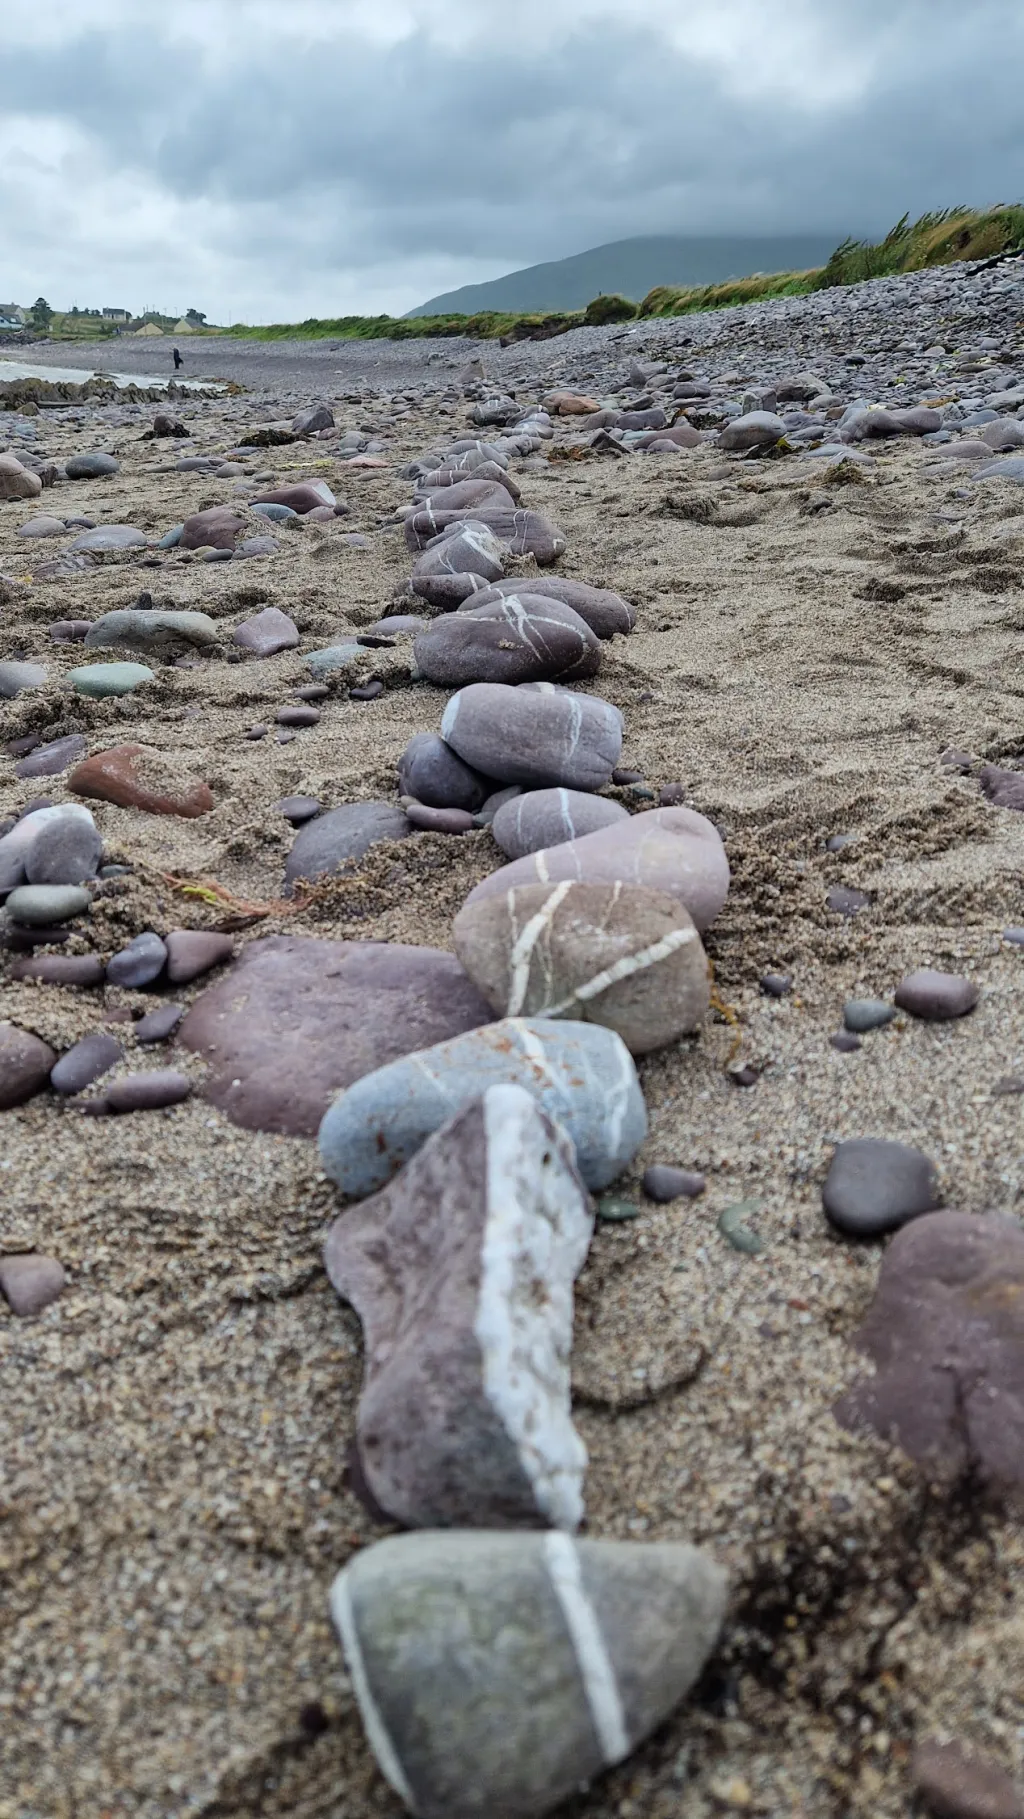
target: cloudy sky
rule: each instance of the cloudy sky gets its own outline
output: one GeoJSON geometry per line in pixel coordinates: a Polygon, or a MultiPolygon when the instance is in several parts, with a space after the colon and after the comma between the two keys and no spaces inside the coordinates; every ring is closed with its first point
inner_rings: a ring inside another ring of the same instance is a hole
{"type": "Polygon", "coordinates": [[[625,236],[654,232],[881,231],[905,210],[1024,198],[1024,4],[1019,0],[472,0],[179,0],[159,10],[150,0],[14,0],[4,7],[0,76],[0,299],[179,311],[193,305],[220,322],[407,310],[434,293],[625,236]]]}

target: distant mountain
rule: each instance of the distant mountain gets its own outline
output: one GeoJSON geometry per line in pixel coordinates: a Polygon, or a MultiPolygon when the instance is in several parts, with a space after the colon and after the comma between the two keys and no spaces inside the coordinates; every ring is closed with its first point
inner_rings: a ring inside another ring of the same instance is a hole
{"type": "Polygon", "coordinates": [[[798,234],[763,237],[707,237],[673,236],[633,238],[610,243],[558,261],[538,264],[481,284],[470,285],[433,298],[406,313],[411,317],[453,312],[565,310],[580,309],[600,293],[617,293],[638,302],[656,285],[706,285],[753,274],[805,269],[822,265],[845,236],[839,232],[831,234],[798,234]]]}

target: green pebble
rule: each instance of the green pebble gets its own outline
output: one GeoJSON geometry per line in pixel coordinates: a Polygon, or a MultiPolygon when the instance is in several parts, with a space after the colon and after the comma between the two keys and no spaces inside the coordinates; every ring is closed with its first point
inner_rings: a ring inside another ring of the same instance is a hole
{"type": "Polygon", "coordinates": [[[50,926],[87,912],[91,906],[91,894],[80,885],[25,885],[18,887],[8,895],[5,906],[8,914],[13,920],[27,926],[50,926]]]}
{"type": "Polygon", "coordinates": [[[76,692],[91,698],[126,695],[132,692],[142,684],[156,679],[153,671],[145,665],[127,662],[113,662],[87,665],[69,672],[69,678],[76,692]]]}
{"type": "Polygon", "coordinates": [[[759,1254],[765,1247],[760,1237],[745,1224],[745,1215],[758,1209],[760,1203],[756,1201],[745,1201],[728,1205],[720,1215],[717,1222],[719,1232],[734,1249],[752,1255],[759,1254]]]}
{"type": "Polygon", "coordinates": [[[306,660],[309,668],[317,675],[324,674],[337,669],[346,668],[358,658],[367,655],[366,648],[352,642],[329,647],[309,653],[306,660]]]}
{"type": "Polygon", "coordinates": [[[609,1222],[622,1222],[634,1219],[639,1216],[640,1209],[638,1205],[620,1197],[604,1196],[597,1201],[596,1211],[599,1219],[609,1222]]]}

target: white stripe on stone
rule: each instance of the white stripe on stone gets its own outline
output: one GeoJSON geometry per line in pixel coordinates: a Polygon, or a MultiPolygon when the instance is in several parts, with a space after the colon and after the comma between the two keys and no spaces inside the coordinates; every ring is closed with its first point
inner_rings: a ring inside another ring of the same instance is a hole
{"type": "Polygon", "coordinates": [[[594,1610],[584,1589],[576,1545],[568,1535],[550,1531],[544,1542],[545,1562],[551,1583],[563,1613],[579,1668],[588,1708],[605,1764],[610,1766],[624,1759],[631,1749],[616,1675],[594,1610]]]}
{"type": "Polygon", "coordinates": [[[588,1202],[531,1095],[522,1087],[508,1084],[489,1088],[483,1099],[486,1152],[486,1214],[474,1333],[481,1350],[484,1392],[514,1447],[540,1512],[559,1528],[576,1529],[583,1515],[582,1484],[587,1452],[570,1419],[570,1362],[573,1317],[573,1281],[589,1246],[593,1223],[588,1202]]]}
{"type": "MultiPolygon", "coordinates": [[[[559,883],[536,913],[526,922],[515,941],[510,954],[510,977],[507,1016],[517,1016],[521,1011],[529,988],[532,960],[537,943],[549,926],[558,908],[571,888],[570,881],[559,883]]],[[[513,892],[510,898],[510,913],[514,915],[515,897],[513,892]]]]}
{"type": "Polygon", "coordinates": [[[667,958],[685,944],[697,938],[697,930],[692,928],[676,928],[657,942],[631,955],[624,956],[578,987],[559,1003],[547,1005],[531,1014],[537,1015],[560,1015],[574,1005],[588,1002],[624,979],[667,958]]]}
{"type": "Polygon", "coordinates": [[[341,1637],[346,1660],[366,1734],[381,1772],[412,1813],[417,1811],[415,1800],[389,1733],[381,1715],[368,1680],[348,1584],[349,1572],[345,1569],[334,1581],[330,1600],[333,1619],[341,1637]]]}

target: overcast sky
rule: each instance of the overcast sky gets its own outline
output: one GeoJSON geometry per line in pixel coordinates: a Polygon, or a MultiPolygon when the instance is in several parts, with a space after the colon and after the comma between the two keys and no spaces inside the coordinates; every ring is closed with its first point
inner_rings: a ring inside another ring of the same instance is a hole
{"type": "Polygon", "coordinates": [[[159,10],[151,0],[13,0],[4,5],[0,57],[0,299],[28,303],[42,292],[52,304],[203,309],[212,320],[261,322],[406,309],[443,290],[629,235],[678,232],[881,231],[906,209],[1024,199],[1023,0],[178,0],[159,10]]]}

